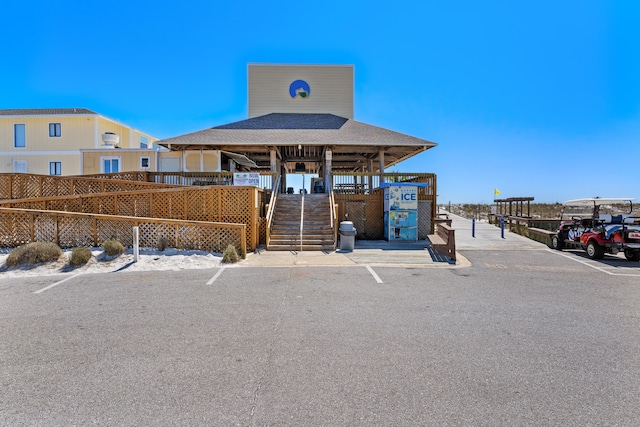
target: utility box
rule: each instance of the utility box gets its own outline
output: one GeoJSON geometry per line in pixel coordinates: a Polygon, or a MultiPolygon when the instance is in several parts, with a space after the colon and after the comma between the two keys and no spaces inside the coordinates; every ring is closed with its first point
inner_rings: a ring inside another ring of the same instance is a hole
{"type": "Polygon", "coordinates": [[[428,185],[424,183],[383,183],[379,186],[384,190],[384,235],[385,239],[390,241],[395,240],[414,241],[418,241],[418,188],[428,185]]]}

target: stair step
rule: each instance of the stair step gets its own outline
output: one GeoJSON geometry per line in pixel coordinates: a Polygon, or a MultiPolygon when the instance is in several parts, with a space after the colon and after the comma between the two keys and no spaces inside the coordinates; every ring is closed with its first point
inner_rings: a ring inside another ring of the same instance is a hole
{"type": "Polygon", "coordinates": [[[304,200],[304,211],[302,207],[302,197],[298,195],[278,195],[269,235],[268,250],[300,250],[301,241],[300,230],[301,213],[303,217],[303,225],[302,246],[303,250],[335,250],[335,236],[331,224],[331,214],[329,210],[329,195],[323,194],[305,195],[304,200]]]}
{"type": "MultiPolygon", "coordinates": [[[[334,251],[336,246],[331,245],[302,245],[302,251],[334,251]]],[[[267,250],[274,251],[289,251],[293,250],[298,251],[301,249],[300,245],[274,245],[270,244],[267,246],[267,250]]]]}

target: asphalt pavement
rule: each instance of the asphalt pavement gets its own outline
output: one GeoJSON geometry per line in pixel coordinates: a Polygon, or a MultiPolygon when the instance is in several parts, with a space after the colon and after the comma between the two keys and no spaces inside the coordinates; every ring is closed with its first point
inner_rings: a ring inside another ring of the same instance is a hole
{"type": "Polygon", "coordinates": [[[147,271],[33,276],[0,280],[0,426],[130,425],[295,426],[561,426],[638,425],[640,393],[640,265],[615,256],[590,261],[582,251],[553,251],[538,243],[490,225],[478,222],[473,238],[470,221],[452,215],[459,249],[457,265],[433,261],[425,243],[358,242],[353,252],[258,252],[237,265],[177,271],[147,271]],[[473,261],[465,269],[463,255],[473,261]]]}

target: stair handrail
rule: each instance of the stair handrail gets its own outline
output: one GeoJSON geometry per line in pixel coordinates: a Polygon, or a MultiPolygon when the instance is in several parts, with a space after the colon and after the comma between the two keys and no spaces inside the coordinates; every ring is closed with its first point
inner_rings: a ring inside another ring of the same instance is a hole
{"type": "Polygon", "coordinates": [[[331,227],[334,237],[334,247],[335,247],[337,240],[337,211],[335,203],[335,198],[333,188],[331,188],[330,195],[330,207],[331,227]]]}
{"type": "Polygon", "coordinates": [[[300,230],[300,250],[302,253],[303,249],[303,241],[304,221],[304,197],[305,195],[303,190],[301,193],[302,198],[301,205],[301,209],[300,230]]]}
{"type": "Polygon", "coordinates": [[[280,186],[281,175],[279,174],[272,189],[269,205],[266,217],[266,243],[268,244],[270,240],[270,231],[275,210],[275,206],[280,186]]]}

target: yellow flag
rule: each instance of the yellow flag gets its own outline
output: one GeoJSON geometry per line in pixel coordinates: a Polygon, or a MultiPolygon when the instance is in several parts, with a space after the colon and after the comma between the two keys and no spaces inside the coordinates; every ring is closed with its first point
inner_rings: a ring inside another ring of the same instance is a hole
{"type": "Polygon", "coordinates": [[[501,194],[497,188],[494,188],[494,195],[499,195],[501,194]]]}

